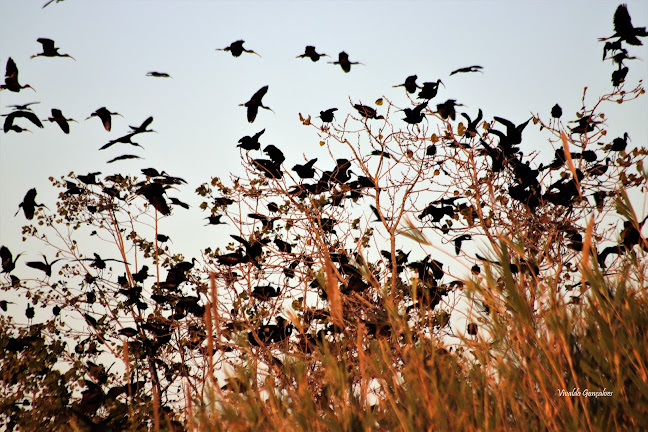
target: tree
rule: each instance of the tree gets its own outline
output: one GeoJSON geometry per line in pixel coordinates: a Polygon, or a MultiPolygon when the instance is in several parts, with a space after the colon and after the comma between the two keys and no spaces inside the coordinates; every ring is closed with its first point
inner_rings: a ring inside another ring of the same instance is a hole
{"type": "MultiPolygon", "coordinates": [[[[203,428],[244,429],[282,422],[303,429],[409,429],[519,426],[536,422],[540,410],[553,429],[573,416],[574,406],[557,408],[558,422],[543,402],[559,381],[566,390],[586,378],[619,391],[623,385],[646,385],[645,373],[612,383],[620,364],[645,372],[645,361],[604,339],[621,358],[614,367],[591,339],[608,328],[629,346],[648,346],[640,334],[627,328],[631,318],[641,330],[646,325],[643,257],[648,247],[625,190],[645,192],[644,147],[627,151],[615,140],[607,142],[604,105],[630,102],[644,93],[641,83],[630,89],[613,76],[614,89],[588,108],[584,101],[572,128],[537,115],[512,121],[483,112],[458,112],[458,101],[409,98],[412,106],[398,107],[384,96],[371,107],[349,99],[348,115],[299,116],[302,125],[317,134],[330,159],[306,157],[291,169],[282,151],[274,145],[254,146],[255,136],[241,141],[241,159],[246,175],[212,179],[196,189],[209,225],[225,224],[234,231],[228,244],[203,250],[199,260],[175,252],[157,225],[185,204],[169,194],[185,188],[183,179],[150,168],[139,178],[117,174],[99,178],[92,173],[50,180],[60,191],[56,209],[35,208],[35,220],[24,227],[23,236],[41,242],[44,262],[26,263],[45,274],[19,279],[6,266],[2,290],[22,293],[29,302],[27,318],[42,321],[21,326],[11,319],[1,320],[2,386],[6,398],[0,416],[8,429],[33,427],[122,430],[203,428]],[[547,134],[556,151],[550,164],[536,164],[541,152],[522,152],[523,134],[534,127],[547,134]],[[498,378],[515,390],[504,405],[498,405],[498,378]],[[516,369],[532,372],[535,365],[545,375],[513,380],[516,369]],[[534,386],[539,390],[517,405],[513,402],[534,386]],[[521,342],[528,341],[539,354],[536,362],[521,342]],[[458,333],[451,322],[465,322],[466,330],[458,333]],[[571,318],[578,324],[573,330],[564,324],[571,318]],[[454,410],[468,414],[447,419],[454,410]]],[[[603,417],[598,402],[577,408],[578,426],[632,424],[646,414],[639,401],[626,399],[612,417],[603,417]]],[[[147,132],[145,123],[132,134],[147,132]]]]}

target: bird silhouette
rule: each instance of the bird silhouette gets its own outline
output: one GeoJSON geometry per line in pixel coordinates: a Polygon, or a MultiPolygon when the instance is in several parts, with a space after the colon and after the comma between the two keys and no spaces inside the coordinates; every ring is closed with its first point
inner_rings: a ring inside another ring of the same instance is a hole
{"type": "Polygon", "coordinates": [[[455,99],[449,99],[441,104],[437,104],[437,112],[442,118],[446,120],[449,118],[455,121],[456,117],[456,112],[455,107],[463,105],[461,104],[457,104],[455,99]]]}
{"type": "Polygon", "coordinates": [[[614,71],[611,76],[611,80],[614,87],[618,87],[624,82],[627,75],[629,71],[629,67],[620,67],[620,68],[614,71]]]}
{"type": "Polygon", "coordinates": [[[246,136],[239,139],[237,147],[241,148],[248,151],[251,150],[259,150],[260,148],[259,138],[266,131],[264,129],[252,136],[246,136]]]}
{"type": "Polygon", "coordinates": [[[71,55],[67,54],[62,54],[58,52],[59,48],[55,47],[55,43],[54,40],[46,38],[38,38],[37,40],[42,46],[42,52],[31,56],[32,59],[36,57],[44,56],[45,57],[66,57],[71,58],[75,60],[71,55]]]}
{"type": "Polygon", "coordinates": [[[91,114],[86,120],[87,120],[93,117],[98,117],[101,121],[106,131],[111,131],[111,115],[118,115],[123,117],[122,115],[116,112],[111,112],[105,107],[101,107],[91,114]]]}
{"type": "Polygon", "coordinates": [[[451,76],[458,73],[464,73],[477,72],[484,73],[480,70],[484,68],[483,67],[478,65],[472,65],[474,66],[470,66],[457,69],[453,71],[448,75],[451,76]]]}
{"type": "Polygon", "coordinates": [[[140,126],[128,126],[130,127],[132,132],[136,134],[143,133],[151,132],[155,132],[154,130],[150,129],[148,129],[148,127],[153,121],[154,120],[152,116],[151,116],[146,119],[143,122],[140,126]]]}
{"type": "Polygon", "coordinates": [[[531,119],[531,118],[524,122],[518,125],[516,125],[512,122],[506,119],[500,117],[494,116],[493,119],[506,127],[506,133],[493,129],[489,129],[489,134],[494,134],[500,138],[499,144],[507,156],[509,156],[518,150],[513,147],[522,143],[522,135],[523,131],[526,127],[531,119]]]}
{"type": "Polygon", "coordinates": [[[273,163],[279,165],[285,161],[285,157],[282,151],[272,144],[267,146],[264,149],[264,153],[265,153],[269,156],[273,163]]]}
{"type": "Polygon", "coordinates": [[[151,71],[146,74],[146,76],[150,77],[163,78],[173,78],[167,73],[163,72],[151,71]]]}
{"type": "Polygon", "coordinates": [[[45,205],[36,203],[35,199],[37,192],[34,187],[27,192],[22,201],[19,205],[19,209],[14,216],[17,215],[21,208],[22,208],[25,216],[28,220],[32,220],[34,216],[36,207],[45,207],[45,205]]]}
{"type": "Polygon", "coordinates": [[[206,220],[207,218],[208,222],[206,225],[215,225],[224,224],[224,222],[221,222],[221,219],[223,215],[213,215],[205,218],[206,220]]]}
{"type": "Polygon", "coordinates": [[[138,159],[142,159],[142,157],[136,155],[128,154],[124,154],[126,155],[121,155],[114,158],[106,162],[108,163],[112,163],[123,160],[138,159]]]}
{"type": "Polygon", "coordinates": [[[239,105],[247,108],[247,118],[249,123],[254,122],[258,113],[259,108],[264,108],[264,109],[272,111],[272,109],[262,104],[262,99],[268,91],[268,84],[257,91],[251,98],[248,102],[239,105]]]}
{"type": "Polygon", "coordinates": [[[60,109],[52,108],[51,111],[52,117],[48,117],[48,121],[52,122],[56,122],[64,133],[69,134],[70,129],[68,122],[72,121],[76,122],[76,120],[70,118],[70,119],[65,118],[65,117],[60,109]]]}
{"type": "Polygon", "coordinates": [[[14,260],[12,253],[5,245],[0,247],[0,258],[2,266],[2,273],[9,273],[13,271],[17,262],[18,258],[22,255],[22,253],[18,254],[14,260]]]}
{"type": "Polygon", "coordinates": [[[228,51],[235,57],[240,57],[243,52],[255,54],[261,57],[259,54],[252,50],[245,49],[243,46],[245,40],[238,40],[233,42],[228,46],[224,48],[215,50],[220,51],[228,51]]]}
{"type": "Polygon", "coordinates": [[[151,205],[159,212],[164,215],[169,215],[171,212],[170,208],[164,196],[166,192],[166,189],[171,186],[167,186],[155,182],[151,183],[147,183],[136,190],[135,194],[144,196],[151,205]]]}
{"type": "Polygon", "coordinates": [[[563,112],[561,107],[557,104],[556,104],[552,107],[551,112],[551,114],[554,119],[559,119],[562,115],[563,112]]]}
{"type": "Polygon", "coordinates": [[[305,164],[302,165],[298,164],[291,169],[296,172],[301,179],[305,179],[314,178],[315,174],[315,170],[313,168],[314,163],[319,159],[315,158],[309,161],[305,164]]]}
{"type": "Polygon", "coordinates": [[[149,268],[147,265],[143,265],[138,272],[132,274],[133,280],[134,282],[139,283],[143,283],[149,276],[148,272],[149,268]]]}
{"type": "Polygon", "coordinates": [[[307,46],[306,45],[304,54],[302,54],[296,57],[297,58],[306,58],[306,57],[310,58],[313,62],[317,62],[320,58],[325,56],[327,57],[329,56],[325,54],[321,54],[317,53],[314,46],[307,46]]]}
{"type": "Polygon", "coordinates": [[[40,120],[36,114],[30,111],[18,110],[5,115],[6,117],[3,128],[4,132],[6,133],[10,130],[14,130],[14,120],[17,118],[25,118],[31,121],[35,125],[40,128],[44,128],[40,120]]]}
{"type": "Polygon", "coordinates": [[[99,150],[103,150],[108,148],[118,143],[130,144],[130,145],[138,147],[143,148],[140,144],[133,142],[132,139],[138,133],[132,132],[116,139],[110,141],[99,148],[99,150]]]}
{"type": "Polygon", "coordinates": [[[332,62],[327,62],[330,64],[335,64],[340,65],[343,71],[347,73],[349,73],[351,69],[351,65],[358,64],[363,64],[359,62],[351,62],[347,53],[343,51],[339,53],[338,57],[338,61],[332,62]]]}
{"type": "Polygon", "coordinates": [[[272,298],[280,296],[280,288],[276,288],[269,285],[263,285],[255,287],[251,294],[251,296],[261,301],[266,301],[272,298]]]}
{"type": "Polygon", "coordinates": [[[122,260],[109,258],[110,259],[103,259],[99,254],[95,253],[93,253],[93,258],[84,258],[81,260],[86,261],[91,261],[90,265],[94,268],[101,270],[103,270],[107,268],[106,262],[112,261],[124,264],[128,264],[122,260]]]}
{"type": "Polygon", "coordinates": [[[477,127],[482,119],[483,115],[482,110],[478,109],[478,115],[473,122],[467,113],[460,113],[468,122],[464,135],[473,138],[479,135],[477,131],[477,127]]]}
{"type": "Polygon", "coordinates": [[[580,119],[570,122],[573,123],[578,123],[578,125],[570,129],[572,134],[579,134],[581,135],[595,130],[597,125],[603,122],[599,121],[595,121],[592,115],[582,116],[580,119]]]}
{"type": "Polygon", "coordinates": [[[23,89],[28,88],[35,90],[29,85],[20,85],[18,81],[18,70],[14,60],[10,57],[8,60],[6,65],[5,82],[4,84],[0,85],[0,90],[6,89],[13,92],[18,92],[23,89]]]}
{"type": "Polygon", "coordinates": [[[418,79],[417,75],[411,75],[406,78],[404,83],[402,84],[392,86],[395,88],[398,87],[405,87],[406,91],[411,94],[415,93],[418,88],[422,88],[416,83],[417,77],[418,79]]]}
{"type": "Polygon", "coordinates": [[[27,262],[26,265],[29,267],[43,271],[47,276],[47,277],[51,277],[52,271],[52,265],[59,261],[63,260],[63,258],[59,258],[49,263],[45,255],[41,254],[43,258],[44,262],[34,261],[27,262]]]}
{"type": "Polygon", "coordinates": [[[615,151],[619,152],[625,150],[627,146],[627,142],[629,138],[628,132],[624,133],[623,137],[619,137],[614,139],[610,148],[611,151],[615,151]]]}
{"type": "Polygon", "coordinates": [[[29,102],[31,103],[21,104],[8,105],[8,107],[12,108],[15,110],[22,110],[31,111],[31,110],[30,106],[36,104],[40,104],[40,102],[29,102]]]}
{"type": "Polygon", "coordinates": [[[385,118],[381,115],[377,115],[377,111],[374,108],[360,104],[354,104],[354,107],[359,114],[363,117],[367,119],[383,119],[385,118]]]}
{"type": "Polygon", "coordinates": [[[320,111],[320,116],[319,116],[323,122],[328,123],[332,122],[334,118],[334,112],[338,110],[337,108],[331,108],[324,111],[320,111]]]}
{"type": "Polygon", "coordinates": [[[622,43],[621,39],[613,42],[606,42],[604,46],[603,53],[603,60],[606,60],[608,51],[612,51],[614,53],[622,49],[622,43]]]}
{"type": "Polygon", "coordinates": [[[435,97],[438,93],[439,85],[445,86],[440,79],[435,82],[425,82],[418,95],[418,99],[427,99],[429,100],[435,97]]]}
{"type": "Polygon", "coordinates": [[[281,219],[278,217],[270,218],[270,217],[256,213],[250,213],[249,212],[248,217],[261,221],[263,230],[264,229],[272,229],[275,221],[281,219]]]}
{"type": "Polygon", "coordinates": [[[455,252],[457,256],[460,254],[463,241],[472,240],[472,236],[467,234],[462,235],[457,237],[453,240],[455,248],[455,252]]]}
{"type": "Polygon", "coordinates": [[[615,32],[612,36],[605,38],[599,38],[600,41],[605,41],[613,38],[617,38],[621,41],[624,41],[631,45],[643,45],[639,38],[648,36],[648,32],[645,27],[634,27],[632,24],[630,15],[626,4],[620,4],[617,8],[614,14],[614,20],[613,18],[615,32]]]}
{"type": "Polygon", "coordinates": [[[418,124],[424,119],[425,115],[422,111],[427,107],[428,103],[427,101],[418,105],[414,108],[406,108],[402,110],[406,116],[403,120],[409,124],[418,124]]]}

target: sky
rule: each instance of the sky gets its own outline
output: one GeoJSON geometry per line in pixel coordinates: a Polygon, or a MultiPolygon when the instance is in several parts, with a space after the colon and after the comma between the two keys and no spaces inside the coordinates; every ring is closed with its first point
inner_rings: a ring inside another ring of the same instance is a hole
{"type": "MultiPolygon", "coordinates": [[[[216,229],[206,234],[195,188],[215,176],[226,179],[230,172],[241,173],[238,139],[266,128],[262,144],[274,144],[285,152],[289,167],[320,151],[317,133],[299,123],[299,114],[317,116],[320,110],[338,106],[340,118],[352,110],[348,100],[370,104],[382,96],[403,107],[408,105],[404,89],[391,87],[404,81],[408,75],[418,74],[419,83],[441,79],[446,83],[433,103],[455,98],[473,118],[480,107],[489,121],[496,115],[521,123],[537,112],[547,120],[555,102],[563,107],[565,121],[573,119],[580,108],[584,86],[588,86],[587,102],[612,89],[610,78],[614,65],[601,61],[603,44],[596,39],[613,33],[612,18],[618,1],[293,1],[67,0],[41,9],[46,0],[1,1],[0,5],[0,68],[10,56],[18,64],[20,84],[31,84],[36,91],[0,92],[0,114],[9,113],[8,105],[39,101],[32,109],[42,118],[50,117],[50,108],[60,108],[66,116],[76,119],[68,136],[48,121],[42,130],[21,122],[34,133],[0,133],[0,242],[15,252],[26,251],[29,258],[38,258],[38,251],[21,242],[22,213],[13,217],[28,188],[37,187],[37,200],[53,208],[56,196],[47,179],[69,173],[138,174],[141,168],[153,167],[188,180],[176,196],[193,206],[190,211],[174,210],[174,216],[163,223],[161,231],[174,236],[174,249],[198,258],[201,248],[222,245],[230,240],[216,229]],[[155,119],[151,127],[159,133],[143,134],[136,139],[145,149],[117,145],[100,152],[101,145],[128,132],[128,125],[138,125],[150,115],[155,119]],[[243,104],[263,85],[270,85],[263,102],[275,112],[261,110],[254,124],[248,124],[243,104]],[[29,58],[40,51],[39,37],[54,39],[61,52],[76,58],[29,58]],[[98,119],[83,120],[102,105],[124,116],[114,118],[112,132],[105,132],[98,119]],[[246,54],[238,58],[217,50],[241,38],[262,57],[246,54]],[[339,51],[346,51],[352,61],[363,62],[347,73],[325,61],[335,60],[339,51]],[[296,59],[308,44],[331,56],[314,63],[307,59],[296,59]],[[448,75],[452,70],[469,65],[483,65],[483,73],[448,75]],[[106,164],[109,159],[124,153],[135,153],[146,159],[106,164]],[[169,72],[171,79],[146,77],[149,71],[169,72]]],[[[648,145],[648,97],[607,109],[610,139],[628,132],[634,145],[648,145]]],[[[632,84],[648,76],[648,47],[632,47],[628,79],[632,84]]],[[[527,133],[522,148],[542,151],[550,161],[554,151],[544,136],[527,133]]],[[[648,26],[648,1],[627,1],[634,26],[648,26]]]]}

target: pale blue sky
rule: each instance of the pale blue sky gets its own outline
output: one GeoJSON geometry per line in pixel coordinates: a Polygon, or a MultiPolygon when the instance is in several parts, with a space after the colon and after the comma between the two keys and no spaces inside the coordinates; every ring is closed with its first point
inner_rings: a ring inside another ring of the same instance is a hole
{"type": "MultiPolygon", "coordinates": [[[[206,242],[194,189],[214,176],[227,177],[228,172],[241,170],[237,139],[265,128],[262,144],[275,144],[287,153],[286,167],[320,151],[316,133],[298,123],[298,113],[317,115],[323,108],[338,107],[342,118],[350,109],[348,99],[370,103],[382,95],[406,107],[405,90],[391,87],[416,73],[420,83],[441,78],[446,86],[432,102],[439,103],[450,97],[459,100],[472,117],[480,107],[489,121],[496,114],[520,123],[536,111],[548,118],[551,107],[558,102],[565,112],[563,120],[572,120],[580,107],[583,87],[588,86],[590,99],[610,89],[611,62],[601,63],[602,45],[596,38],[613,34],[612,17],[618,1],[382,1],[316,1],[302,2],[139,0],[86,1],[70,0],[41,9],[46,0],[23,0],[0,2],[0,68],[10,56],[18,64],[21,84],[31,84],[37,91],[0,92],[0,113],[10,112],[6,105],[40,101],[33,109],[42,118],[49,117],[51,107],[61,108],[66,116],[77,119],[68,136],[48,121],[42,131],[27,125],[34,133],[0,134],[0,244],[7,244],[15,253],[29,248],[20,242],[23,215],[13,216],[27,189],[37,187],[39,201],[54,209],[55,198],[46,178],[71,172],[138,173],[140,168],[155,167],[186,179],[189,183],[177,196],[195,206],[188,212],[178,209],[161,231],[182,233],[173,246],[189,256],[199,256],[199,248],[222,244],[214,230],[213,245],[206,242]],[[146,150],[118,146],[99,152],[98,147],[128,131],[128,125],[138,125],[151,114],[155,119],[152,127],[160,133],[137,137],[146,150]],[[353,60],[365,63],[346,74],[337,66],[295,58],[308,44],[334,57],[344,49],[353,60]],[[248,124],[241,104],[263,85],[270,85],[264,101],[276,114],[262,110],[254,124],[248,124]],[[62,52],[72,54],[77,61],[63,58],[28,58],[40,51],[39,36],[54,39],[62,52]],[[101,105],[125,115],[114,119],[112,133],[105,132],[98,119],[82,121],[101,105]],[[238,58],[216,50],[238,39],[246,39],[246,45],[263,56],[245,55],[238,58]],[[107,160],[122,153],[137,153],[146,159],[105,165],[107,160]],[[484,73],[448,75],[453,69],[476,64],[484,66],[484,73]],[[174,79],[146,78],[148,71],[168,72],[174,79]]],[[[648,97],[609,109],[610,139],[629,131],[633,145],[648,145],[648,97]]],[[[631,54],[642,59],[628,62],[630,83],[648,77],[648,48],[632,47],[631,54]]],[[[648,1],[627,1],[634,26],[648,26],[648,1]]],[[[554,153],[547,141],[529,133],[522,150],[545,149],[548,160],[554,153]]]]}

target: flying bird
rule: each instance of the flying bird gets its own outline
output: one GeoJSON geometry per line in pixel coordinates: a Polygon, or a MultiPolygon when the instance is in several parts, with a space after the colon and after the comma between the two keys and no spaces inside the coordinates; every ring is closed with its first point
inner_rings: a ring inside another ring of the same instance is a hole
{"type": "Polygon", "coordinates": [[[23,253],[18,254],[14,259],[12,254],[10,250],[5,246],[0,246],[0,256],[2,267],[2,273],[9,273],[15,269],[15,266],[18,259],[23,253]]]}
{"type": "Polygon", "coordinates": [[[107,163],[111,163],[122,160],[135,159],[142,159],[140,156],[128,154],[126,154],[114,158],[108,161],[107,162],[107,163]]]}
{"type": "Polygon", "coordinates": [[[477,72],[484,73],[480,70],[484,68],[483,67],[478,65],[472,65],[474,66],[470,66],[457,69],[451,72],[450,75],[451,76],[458,73],[464,73],[477,72]]]}
{"type": "Polygon", "coordinates": [[[0,85],[0,90],[6,89],[13,92],[18,92],[23,89],[28,88],[35,90],[29,85],[20,85],[18,81],[18,70],[16,65],[12,58],[10,57],[7,62],[6,67],[5,80],[5,84],[0,85]]]}
{"type": "Polygon", "coordinates": [[[36,104],[40,104],[40,102],[32,102],[24,104],[8,105],[8,107],[13,108],[15,109],[13,110],[26,110],[31,111],[31,108],[28,108],[32,105],[36,104]]]}
{"type": "Polygon", "coordinates": [[[70,118],[70,119],[65,118],[65,117],[60,109],[52,108],[51,111],[52,117],[49,117],[47,120],[51,122],[56,122],[64,133],[69,134],[70,129],[68,122],[72,121],[76,122],[76,120],[70,118]]]}
{"type": "Polygon", "coordinates": [[[305,165],[297,164],[291,169],[296,172],[300,178],[305,179],[314,178],[315,174],[315,170],[313,168],[314,163],[318,160],[315,158],[308,161],[305,165]]]}
{"type": "Polygon", "coordinates": [[[347,73],[351,71],[351,65],[358,64],[363,64],[359,62],[351,62],[347,53],[343,51],[341,52],[340,52],[338,57],[338,61],[332,62],[327,62],[330,64],[335,64],[340,65],[343,71],[347,73]]]}
{"type": "Polygon", "coordinates": [[[153,71],[146,73],[146,76],[150,77],[163,78],[172,78],[168,73],[153,71]]]}
{"type": "Polygon", "coordinates": [[[32,220],[34,216],[36,207],[46,207],[42,204],[38,204],[34,201],[37,194],[36,188],[32,188],[27,192],[22,201],[19,205],[18,211],[13,215],[16,216],[22,207],[25,216],[28,220],[32,220]]]}
{"type": "Polygon", "coordinates": [[[418,95],[418,99],[431,99],[435,97],[438,93],[439,85],[445,86],[440,79],[435,82],[425,82],[418,95]]]}
{"type": "Polygon", "coordinates": [[[425,116],[425,113],[422,111],[427,107],[428,103],[427,101],[418,105],[414,108],[406,108],[402,110],[406,116],[403,120],[409,124],[417,124],[421,122],[425,116]]]}
{"type": "Polygon", "coordinates": [[[258,113],[259,108],[263,108],[272,111],[272,109],[262,104],[262,99],[268,91],[268,86],[266,85],[257,91],[251,98],[248,102],[238,105],[247,107],[247,118],[250,123],[254,122],[258,113]]]}
{"type": "Polygon", "coordinates": [[[147,129],[149,125],[153,122],[153,118],[154,117],[150,116],[139,126],[137,127],[133,126],[129,126],[134,133],[136,133],[155,132],[155,131],[151,129],[147,129]]]}
{"type": "Polygon", "coordinates": [[[297,58],[306,58],[306,57],[310,58],[313,62],[317,62],[320,58],[325,56],[327,57],[329,56],[325,54],[321,54],[317,53],[314,46],[306,46],[304,54],[302,54],[296,57],[297,58]]]}
{"type": "Polygon", "coordinates": [[[406,91],[411,94],[415,93],[418,88],[422,88],[417,84],[416,85],[417,75],[411,75],[413,76],[408,76],[403,84],[395,85],[393,86],[394,88],[399,87],[405,87],[406,91]]]}
{"type": "Polygon", "coordinates": [[[55,47],[55,43],[52,39],[44,38],[38,38],[37,40],[42,46],[42,52],[31,56],[32,59],[36,57],[42,56],[47,57],[68,57],[75,60],[71,55],[67,54],[62,54],[58,52],[59,48],[55,47]]]}
{"type": "Polygon", "coordinates": [[[97,117],[101,120],[104,127],[106,131],[111,131],[111,115],[117,115],[121,116],[121,114],[114,112],[109,111],[106,107],[101,107],[91,114],[86,120],[87,120],[93,117],[97,117]]]}
{"type": "Polygon", "coordinates": [[[39,118],[33,112],[29,111],[14,111],[5,115],[6,117],[3,129],[6,134],[10,130],[14,130],[15,125],[13,123],[15,119],[20,117],[25,118],[31,121],[35,125],[40,128],[44,128],[39,118]]]}
{"type": "Polygon", "coordinates": [[[643,45],[641,41],[637,38],[648,36],[648,32],[645,27],[634,27],[632,24],[630,15],[626,4],[620,4],[617,8],[614,14],[614,20],[613,18],[615,32],[612,36],[605,38],[599,38],[600,41],[605,41],[615,37],[631,45],[643,45]]]}
{"type": "Polygon", "coordinates": [[[215,50],[222,51],[228,51],[235,57],[239,57],[243,52],[255,54],[261,57],[259,54],[252,50],[245,49],[243,46],[245,40],[238,40],[233,42],[228,46],[224,48],[215,50]]]}
{"type": "Polygon", "coordinates": [[[44,262],[32,261],[26,263],[27,266],[35,269],[43,271],[48,277],[51,277],[52,271],[52,265],[59,261],[60,261],[64,258],[59,258],[55,260],[50,263],[45,256],[41,254],[43,258],[44,262]]]}

